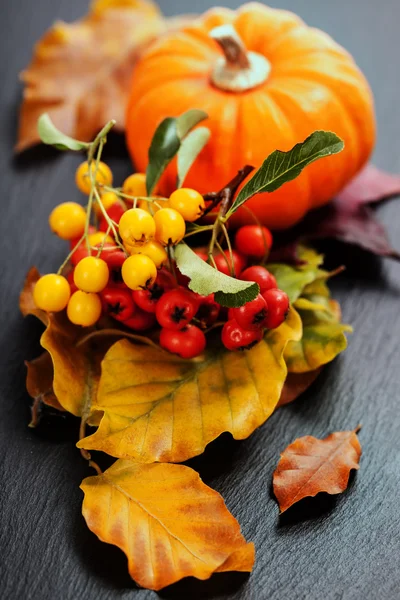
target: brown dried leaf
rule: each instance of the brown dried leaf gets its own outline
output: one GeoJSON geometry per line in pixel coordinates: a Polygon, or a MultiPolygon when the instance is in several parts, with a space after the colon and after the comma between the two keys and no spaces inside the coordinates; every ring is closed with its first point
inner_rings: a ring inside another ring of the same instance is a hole
{"type": "Polygon", "coordinates": [[[150,0],[94,0],[88,15],[72,24],[57,22],[36,45],[32,62],[20,77],[25,84],[24,97],[21,107],[17,151],[21,151],[39,142],[37,130],[37,120],[42,113],[47,112],[56,126],[69,136],[89,142],[104,124],[114,118],[117,122],[116,129],[123,132],[125,121],[125,109],[129,93],[132,68],[142,48],[166,29],[166,23],[156,5],[150,0]]]}
{"type": "Polygon", "coordinates": [[[320,492],[325,492],[329,494],[339,494],[347,488],[351,469],[359,470],[359,462],[362,451],[357,435],[359,428],[353,431],[336,432],[329,435],[323,440],[310,436],[306,436],[298,439],[288,446],[282,454],[273,476],[273,485],[274,493],[279,505],[281,513],[285,511],[295,503],[306,497],[313,497],[320,492]]]}
{"type": "Polygon", "coordinates": [[[57,410],[64,411],[64,409],[58,401],[54,393],[53,388],[54,369],[50,354],[46,351],[36,358],[31,361],[26,361],[25,364],[27,368],[26,388],[29,394],[34,400],[38,400],[51,407],[57,410]]]}
{"type": "Polygon", "coordinates": [[[29,272],[20,296],[20,309],[24,316],[33,315],[40,319],[46,327],[40,341],[42,346],[51,356],[54,371],[53,390],[57,400],[63,409],[77,416],[87,416],[90,411],[91,404],[97,393],[97,388],[100,375],[100,364],[103,357],[113,340],[109,339],[105,341],[96,339],[95,343],[77,345],[81,338],[88,333],[88,329],[83,329],[72,324],[68,319],[65,312],[57,313],[47,313],[36,308],[33,299],[33,288],[40,275],[36,268],[32,268],[29,272]]]}
{"type": "Polygon", "coordinates": [[[142,465],[129,460],[118,460],[101,475],[86,478],[80,486],[85,495],[82,512],[89,528],[103,541],[118,546],[127,556],[130,576],[141,586],[154,590],[158,590],[185,577],[192,576],[202,580],[207,579],[215,572],[232,571],[251,571],[254,563],[254,545],[246,542],[241,533],[238,522],[228,511],[220,495],[202,482],[198,474],[187,466],[167,464],[142,465]]]}
{"type": "Polygon", "coordinates": [[[288,373],[277,408],[281,407],[294,401],[309,388],[316,379],[322,370],[322,366],[321,368],[311,371],[303,373],[288,373]]]}

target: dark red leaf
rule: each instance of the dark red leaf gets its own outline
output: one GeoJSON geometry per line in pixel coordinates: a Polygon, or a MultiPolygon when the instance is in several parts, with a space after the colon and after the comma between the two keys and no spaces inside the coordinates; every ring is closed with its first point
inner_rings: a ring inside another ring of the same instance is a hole
{"type": "Polygon", "coordinates": [[[295,240],[304,239],[334,239],[358,246],[377,255],[400,260],[400,253],[392,247],[385,228],[377,219],[371,205],[400,195],[400,176],[392,175],[380,170],[372,165],[368,165],[341,193],[332,203],[309,214],[303,222],[292,231],[293,235],[290,244],[295,240]]]}

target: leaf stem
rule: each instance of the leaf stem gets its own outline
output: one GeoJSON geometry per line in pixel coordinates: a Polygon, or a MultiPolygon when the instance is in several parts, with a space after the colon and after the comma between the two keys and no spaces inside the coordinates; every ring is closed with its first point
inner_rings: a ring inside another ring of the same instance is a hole
{"type": "Polygon", "coordinates": [[[109,132],[116,123],[116,120],[110,120],[100,131],[90,145],[88,155],[88,160],[89,166],[93,159],[95,153],[97,149],[100,144],[104,145],[106,142],[106,137],[109,132]]]}
{"type": "Polygon", "coordinates": [[[74,247],[67,256],[59,268],[57,272],[57,274],[62,274],[62,272],[71,258],[72,256],[82,243],[85,239],[85,234],[83,234],[80,239],[76,244],[74,247]]]}
{"type": "MultiPolygon", "coordinates": [[[[91,455],[86,449],[80,448],[81,455],[84,459],[88,461],[89,466],[95,469],[98,475],[102,475],[102,471],[98,464],[91,459],[91,455]]],[[[86,437],[86,430],[87,416],[82,416],[80,424],[79,433],[79,442],[86,437]]]]}

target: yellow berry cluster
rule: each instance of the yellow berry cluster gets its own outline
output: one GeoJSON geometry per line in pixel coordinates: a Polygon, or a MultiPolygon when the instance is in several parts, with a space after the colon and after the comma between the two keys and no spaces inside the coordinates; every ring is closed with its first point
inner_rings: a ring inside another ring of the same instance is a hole
{"type": "Polygon", "coordinates": [[[186,221],[193,222],[202,216],[205,206],[203,197],[195,190],[183,188],[177,190],[168,198],[147,195],[145,175],[141,173],[132,174],[125,180],[121,189],[112,188],[113,176],[109,166],[100,161],[89,163],[85,161],[77,169],[75,178],[78,189],[89,197],[88,210],[73,201],[58,205],[52,212],[49,218],[50,229],[61,238],[70,241],[71,251],[69,258],[74,266],[72,277],[68,278],[59,273],[45,275],[37,282],[34,292],[34,300],[38,308],[50,312],[56,312],[66,309],[71,322],[83,326],[91,326],[101,317],[102,305],[99,295],[109,284],[110,273],[108,264],[103,258],[103,247],[125,253],[121,273],[124,284],[131,290],[145,289],[153,284],[157,276],[157,272],[168,260],[167,247],[175,245],[182,240],[186,232],[186,221]],[[105,226],[97,230],[90,224],[92,204],[97,220],[103,220],[105,226]],[[72,293],[71,284],[77,290],[72,293]]]}

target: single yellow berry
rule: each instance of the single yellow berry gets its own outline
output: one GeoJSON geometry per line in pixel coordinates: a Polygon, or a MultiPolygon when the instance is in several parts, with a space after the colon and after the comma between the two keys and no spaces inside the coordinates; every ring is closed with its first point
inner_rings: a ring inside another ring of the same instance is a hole
{"type": "Polygon", "coordinates": [[[176,210],[181,214],[185,221],[192,222],[200,218],[203,213],[205,208],[205,204],[203,196],[195,190],[188,188],[181,188],[172,193],[169,199],[169,204],[171,208],[176,210]]]}
{"type": "Polygon", "coordinates": [[[109,269],[107,263],[103,260],[94,256],[87,256],[80,261],[76,266],[74,272],[74,282],[78,289],[87,292],[94,292],[94,293],[102,291],[107,285],[109,278],[109,269]]]}
{"type": "Polygon", "coordinates": [[[123,182],[122,191],[125,194],[134,197],[142,197],[147,196],[146,181],[146,175],[143,173],[135,173],[131,175],[123,182]]]}
{"type": "Polygon", "coordinates": [[[85,227],[86,219],[86,211],[82,206],[74,202],[66,202],[55,207],[51,213],[49,219],[49,223],[51,230],[61,238],[66,240],[70,240],[82,236],[85,227]]]}
{"type": "Polygon", "coordinates": [[[37,282],[34,288],[33,296],[36,307],[47,312],[58,312],[63,310],[67,306],[70,296],[70,286],[66,278],[60,275],[54,274],[48,274],[41,277],[37,282]]]}
{"type": "Polygon", "coordinates": [[[120,236],[124,242],[130,245],[141,244],[145,243],[154,237],[156,227],[153,216],[143,209],[137,208],[132,208],[125,212],[121,217],[119,224],[119,232],[120,236]]]}
{"type": "Polygon", "coordinates": [[[110,235],[106,235],[106,233],[98,231],[88,236],[89,243],[91,247],[99,246],[99,245],[103,244],[103,240],[104,240],[104,244],[111,244],[115,245],[115,241],[114,240],[110,235]]]}
{"type": "Polygon", "coordinates": [[[155,237],[158,242],[164,245],[168,245],[170,243],[174,245],[178,243],[183,239],[186,230],[185,221],[179,212],[171,208],[160,209],[154,216],[154,220],[156,225],[156,230],[155,237]]]}
{"type": "Polygon", "coordinates": [[[152,240],[141,246],[126,246],[127,251],[131,254],[143,254],[149,257],[155,264],[158,269],[167,262],[168,258],[167,252],[163,246],[157,242],[152,240]]]}
{"type": "Polygon", "coordinates": [[[121,272],[123,281],[130,289],[135,290],[146,288],[154,282],[157,276],[157,269],[155,263],[147,256],[143,254],[136,254],[127,258],[123,264],[121,272]]]}
{"type": "MultiPolygon", "coordinates": [[[[114,204],[121,202],[119,196],[114,192],[104,192],[101,196],[101,200],[104,208],[107,212],[114,204]]],[[[104,214],[103,213],[97,201],[94,205],[94,209],[97,215],[100,217],[104,214]]]]}
{"type": "Polygon", "coordinates": [[[102,310],[102,306],[100,298],[96,293],[87,293],[78,289],[71,297],[68,303],[67,310],[67,314],[69,319],[72,323],[86,327],[93,325],[97,322],[101,315],[102,310]]]}
{"type": "MultiPolygon", "coordinates": [[[[76,184],[79,190],[84,194],[89,195],[91,190],[91,179],[88,162],[84,161],[77,169],[75,177],[76,184]]],[[[113,177],[111,170],[108,165],[100,161],[96,173],[96,161],[92,161],[91,168],[92,173],[95,174],[95,180],[96,184],[111,186],[112,185],[113,177]]]]}

